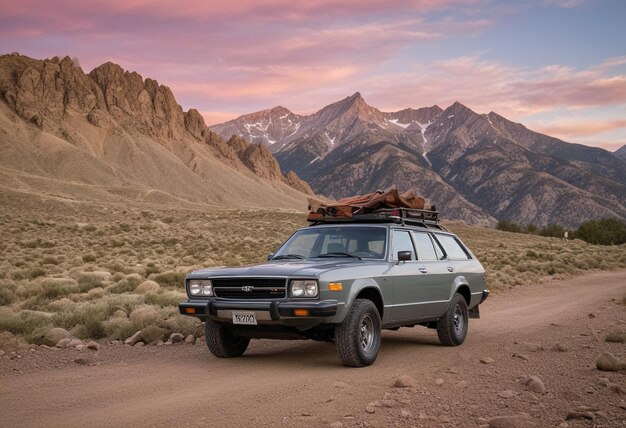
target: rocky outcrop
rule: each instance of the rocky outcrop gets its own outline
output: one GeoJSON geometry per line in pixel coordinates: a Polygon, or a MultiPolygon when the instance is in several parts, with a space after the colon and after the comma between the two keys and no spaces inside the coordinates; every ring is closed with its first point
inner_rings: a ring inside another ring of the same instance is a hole
{"type": "Polygon", "coordinates": [[[288,173],[284,175],[284,180],[289,186],[302,192],[309,195],[314,195],[314,192],[308,183],[303,180],[293,171],[289,171],[288,173]]]}
{"type": "MultiPolygon", "coordinates": [[[[201,114],[194,109],[184,112],[169,88],[150,78],[145,79],[137,73],[124,70],[118,65],[108,61],[86,75],[70,57],[36,60],[16,54],[0,56],[0,99],[21,118],[42,130],[85,150],[91,155],[106,156],[120,165],[96,168],[102,176],[120,168],[126,169],[132,180],[139,178],[150,187],[163,180],[156,177],[157,171],[172,160],[159,159],[165,154],[147,153],[141,142],[131,144],[130,140],[146,141],[146,137],[175,156],[196,174],[204,178],[211,176],[213,171],[205,169],[211,164],[201,152],[208,147],[213,156],[235,170],[245,174],[254,174],[275,188],[274,182],[290,183],[283,176],[276,160],[265,146],[250,144],[239,137],[226,141],[208,129],[201,114]],[[102,130],[97,136],[107,141],[96,144],[92,130],[81,127],[80,120],[102,130]],[[141,158],[153,163],[155,171],[148,171],[145,164],[133,164],[141,158]],[[204,149],[196,150],[196,144],[204,144],[204,149]]],[[[81,162],[85,155],[81,152],[71,161],[66,154],[69,163],[81,162]]],[[[176,190],[180,185],[172,182],[167,191],[176,190]]],[[[192,187],[192,180],[179,179],[192,187]]],[[[300,191],[304,186],[292,180],[300,191]]],[[[80,181],[77,177],[71,175],[71,180],[80,181]]],[[[90,167],[85,167],[86,176],[90,167]]]]}

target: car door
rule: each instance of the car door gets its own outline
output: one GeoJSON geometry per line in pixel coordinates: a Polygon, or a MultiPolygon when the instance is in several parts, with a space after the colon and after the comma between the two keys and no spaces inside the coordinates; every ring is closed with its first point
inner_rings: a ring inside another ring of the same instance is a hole
{"type": "MultiPolygon", "coordinates": [[[[436,266],[425,260],[419,260],[415,247],[411,231],[406,229],[392,229],[391,244],[391,267],[393,294],[392,309],[392,320],[399,321],[417,320],[430,317],[433,312],[431,296],[438,287],[436,282],[432,283],[428,270],[435,271],[436,266]],[[413,254],[410,261],[398,261],[398,255],[399,251],[409,251],[413,254]]],[[[431,252],[434,252],[433,248],[431,243],[431,252]]]]}
{"type": "Polygon", "coordinates": [[[418,284],[420,289],[419,295],[422,299],[421,304],[422,307],[421,312],[430,318],[437,318],[445,312],[449,301],[450,289],[453,280],[450,275],[449,269],[449,264],[445,254],[434,240],[431,234],[425,231],[413,231],[412,234],[417,250],[418,268],[420,275],[418,284]]]}

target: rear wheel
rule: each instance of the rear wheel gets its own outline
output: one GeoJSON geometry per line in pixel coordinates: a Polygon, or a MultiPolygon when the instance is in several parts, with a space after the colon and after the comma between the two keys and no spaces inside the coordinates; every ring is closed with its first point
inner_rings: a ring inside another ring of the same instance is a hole
{"type": "Polygon", "coordinates": [[[371,365],[376,359],[380,349],[381,337],[381,322],[379,313],[374,303],[366,299],[356,299],[344,321],[335,328],[335,340],[338,353],[343,364],[349,367],[361,367],[371,365]]]}
{"type": "Polygon", "coordinates": [[[464,297],[458,293],[454,295],[445,314],[437,321],[437,331],[440,342],[447,346],[457,346],[463,343],[467,334],[468,326],[468,311],[467,304],[464,297]]]}
{"type": "Polygon", "coordinates": [[[228,358],[241,356],[247,348],[251,339],[235,335],[225,324],[215,322],[211,320],[207,320],[205,324],[205,336],[207,346],[211,353],[217,357],[224,358],[228,358]]]}

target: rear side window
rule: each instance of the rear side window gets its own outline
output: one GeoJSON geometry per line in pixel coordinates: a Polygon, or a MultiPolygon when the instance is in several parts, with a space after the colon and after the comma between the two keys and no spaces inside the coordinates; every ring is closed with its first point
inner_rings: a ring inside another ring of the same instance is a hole
{"type": "Polygon", "coordinates": [[[424,261],[434,261],[438,260],[438,258],[432,243],[431,239],[427,233],[413,232],[413,235],[415,242],[417,250],[417,259],[424,261]]]}
{"type": "Polygon", "coordinates": [[[436,234],[436,237],[443,247],[448,257],[453,260],[466,260],[471,258],[469,254],[458,241],[455,237],[448,235],[436,234]]]}
{"type": "Polygon", "coordinates": [[[410,251],[412,255],[410,260],[416,260],[415,252],[411,238],[409,232],[404,230],[394,230],[392,237],[393,238],[392,247],[393,252],[392,255],[393,260],[398,260],[398,251],[410,251]]]}

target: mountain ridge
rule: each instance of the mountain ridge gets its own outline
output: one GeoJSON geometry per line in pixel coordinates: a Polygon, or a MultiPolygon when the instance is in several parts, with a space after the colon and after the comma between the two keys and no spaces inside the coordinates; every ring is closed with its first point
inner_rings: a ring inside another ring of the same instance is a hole
{"type": "MultiPolygon", "coordinates": [[[[360,92],[330,104],[307,116],[299,116],[299,125],[287,137],[274,141],[270,147],[283,169],[296,171],[316,192],[335,198],[396,186],[402,189],[415,189],[440,208],[445,217],[474,223],[492,225],[500,218],[524,224],[534,223],[541,226],[557,223],[573,227],[590,218],[609,217],[626,218],[626,162],[618,156],[604,150],[570,143],[533,131],[494,112],[480,115],[458,101],[444,109],[437,106],[404,109],[396,112],[383,112],[367,104],[360,92]]],[[[246,128],[241,117],[228,122],[230,129],[246,128]]],[[[226,129],[217,125],[210,128],[217,132],[226,129]]]]}
{"type": "MultiPolygon", "coordinates": [[[[237,207],[262,207],[305,208],[307,185],[294,174],[283,174],[277,161],[265,145],[249,143],[242,139],[225,140],[208,128],[199,112],[193,108],[185,112],[177,102],[170,88],[110,62],[101,65],[87,74],[68,57],[39,60],[13,54],[0,56],[0,126],[3,175],[36,176],[43,178],[38,187],[28,184],[26,180],[17,180],[21,190],[51,196],[43,183],[65,183],[66,197],[70,200],[92,197],[89,192],[72,185],[77,182],[99,187],[94,192],[112,188],[135,189],[133,195],[162,195],[164,200],[177,200],[237,207]]],[[[111,190],[116,196],[127,194],[122,190],[111,190]]],[[[16,189],[3,188],[7,193],[16,189]]]]}

